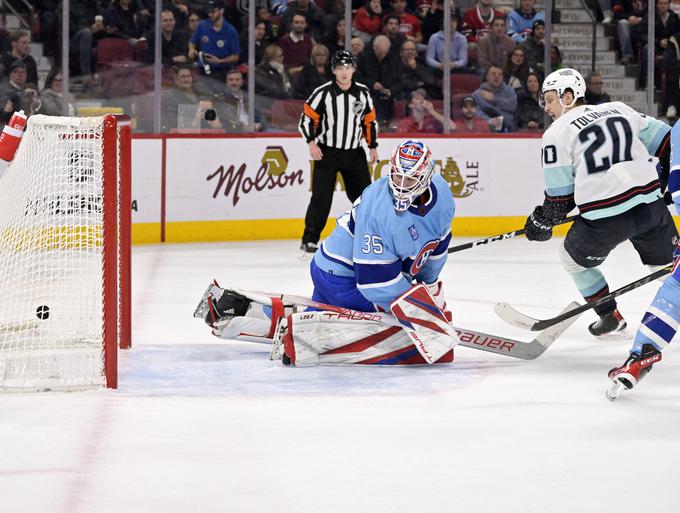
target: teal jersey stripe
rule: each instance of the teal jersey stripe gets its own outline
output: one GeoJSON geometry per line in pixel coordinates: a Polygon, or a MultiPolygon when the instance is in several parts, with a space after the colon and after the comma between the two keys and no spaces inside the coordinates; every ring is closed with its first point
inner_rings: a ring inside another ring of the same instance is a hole
{"type": "Polygon", "coordinates": [[[553,167],[544,167],[544,175],[546,187],[546,190],[555,189],[561,189],[571,185],[573,192],[574,175],[572,166],[555,166],[553,167]]]}
{"type": "Polygon", "coordinates": [[[562,187],[556,187],[546,188],[545,192],[549,196],[555,197],[556,196],[564,196],[569,195],[574,193],[574,184],[573,184],[562,187]]]}
{"type": "Polygon", "coordinates": [[[627,211],[638,205],[652,203],[660,198],[658,189],[657,189],[649,193],[637,195],[622,203],[614,206],[599,209],[580,214],[585,218],[591,220],[600,219],[617,215],[627,211]]]}
{"type": "Polygon", "coordinates": [[[646,126],[640,131],[639,136],[640,139],[647,149],[650,155],[655,155],[658,150],[661,143],[666,134],[670,131],[671,127],[665,123],[650,117],[647,122],[646,126]]]}

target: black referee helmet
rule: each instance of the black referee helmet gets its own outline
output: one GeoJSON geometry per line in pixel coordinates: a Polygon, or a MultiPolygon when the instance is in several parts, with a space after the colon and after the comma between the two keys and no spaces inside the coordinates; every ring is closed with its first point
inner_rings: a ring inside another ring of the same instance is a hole
{"type": "Polygon", "coordinates": [[[344,66],[342,65],[352,66],[356,69],[356,61],[354,56],[348,51],[344,50],[340,50],[335,53],[332,58],[331,63],[331,68],[334,69],[338,66],[344,66]]]}

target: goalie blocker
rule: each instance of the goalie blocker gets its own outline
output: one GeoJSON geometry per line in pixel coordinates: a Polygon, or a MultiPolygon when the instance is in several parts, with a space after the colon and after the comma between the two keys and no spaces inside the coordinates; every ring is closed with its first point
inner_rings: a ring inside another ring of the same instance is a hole
{"type": "Polygon", "coordinates": [[[385,365],[406,364],[445,363],[453,361],[453,347],[460,341],[443,310],[438,306],[424,285],[417,285],[392,303],[392,315],[376,312],[361,312],[328,305],[329,310],[299,312],[295,306],[283,305],[281,299],[258,293],[221,289],[215,284],[208,287],[194,314],[212,327],[214,335],[222,338],[251,340],[259,338],[271,339],[273,343],[271,357],[282,359],[283,363],[304,366],[320,364],[381,364],[385,365]]]}

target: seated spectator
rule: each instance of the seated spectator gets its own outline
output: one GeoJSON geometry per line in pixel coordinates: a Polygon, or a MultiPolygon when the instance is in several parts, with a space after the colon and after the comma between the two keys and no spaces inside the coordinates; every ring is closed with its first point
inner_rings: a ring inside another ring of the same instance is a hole
{"type": "Polygon", "coordinates": [[[264,52],[261,64],[256,68],[255,77],[255,89],[256,93],[271,99],[288,99],[292,97],[293,92],[290,78],[284,66],[284,56],[283,52],[279,46],[274,44],[267,47],[264,52]]]}
{"type": "MultiPolygon", "coordinates": [[[[245,19],[247,19],[249,11],[250,0],[235,0],[236,5],[239,15],[245,19]]],[[[255,2],[256,18],[260,10],[264,9],[270,12],[272,7],[271,0],[256,0],[255,2]]]]}
{"type": "Polygon", "coordinates": [[[98,2],[92,2],[93,6],[87,3],[76,8],[73,2],[69,10],[72,29],[72,34],[70,44],[72,49],[78,54],[79,70],[76,74],[83,76],[83,80],[86,84],[92,82],[91,76],[94,71],[92,64],[92,55],[94,46],[93,39],[94,34],[105,29],[103,21],[102,10],[99,10],[98,2]]]}
{"type": "Polygon", "coordinates": [[[163,9],[167,9],[171,11],[176,22],[175,29],[181,33],[183,33],[189,28],[188,25],[190,13],[189,7],[184,0],[164,0],[163,5],[163,9]]]}
{"type": "Polygon", "coordinates": [[[133,0],[113,0],[110,7],[104,12],[104,18],[110,20],[109,26],[115,26],[117,31],[125,36],[126,39],[133,39],[132,44],[135,44],[140,35],[136,21],[137,7],[133,0]]]}
{"type": "Polygon", "coordinates": [[[390,120],[394,113],[394,98],[400,94],[403,86],[399,72],[399,61],[390,51],[390,40],[384,35],[379,35],[374,38],[371,46],[361,53],[357,59],[357,74],[356,81],[365,84],[371,91],[378,121],[384,123],[390,120]]]}
{"type": "Polygon", "coordinates": [[[494,19],[491,32],[477,43],[477,54],[478,72],[483,77],[487,68],[492,65],[501,68],[505,65],[508,56],[514,49],[516,45],[515,41],[506,34],[506,20],[502,16],[494,19]]]}
{"type": "MultiPolygon", "coordinates": [[[[461,68],[465,68],[468,62],[468,43],[465,37],[461,33],[457,31],[458,21],[454,14],[451,12],[450,30],[451,38],[449,42],[450,62],[450,66],[452,70],[461,68]]],[[[426,55],[426,65],[439,71],[443,70],[445,39],[444,30],[440,30],[431,37],[428,43],[426,55]]]]}
{"type": "Polygon", "coordinates": [[[323,45],[315,45],[312,50],[310,62],[305,65],[295,80],[295,97],[301,99],[307,99],[317,87],[333,79],[333,75],[330,68],[330,54],[328,48],[323,45]]]}
{"type": "MultiPolygon", "coordinates": [[[[421,26],[424,42],[428,42],[433,34],[439,31],[443,27],[444,19],[444,0],[417,0],[417,1],[416,5],[421,5],[420,2],[430,2],[428,13],[422,21],[421,26]]],[[[455,15],[458,20],[462,20],[463,18],[460,9],[456,5],[456,0],[451,0],[451,13],[455,15]]]]}
{"type": "Polygon", "coordinates": [[[493,0],[478,0],[477,4],[469,9],[464,14],[461,29],[462,33],[466,36],[468,43],[475,44],[480,40],[486,36],[491,30],[492,25],[495,18],[502,16],[502,13],[493,8],[493,0]]]}
{"type": "Polygon", "coordinates": [[[293,0],[288,6],[282,16],[282,22],[284,31],[292,31],[293,19],[294,15],[301,15],[305,17],[311,36],[316,40],[321,40],[325,29],[324,22],[324,11],[318,7],[310,0],[293,0]]]}
{"type": "Polygon", "coordinates": [[[551,67],[552,71],[560,69],[564,67],[562,58],[562,54],[557,45],[551,45],[551,67]]]}
{"type": "Polygon", "coordinates": [[[311,36],[307,33],[307,20],[305,16],[301,14],[295,14],[292,18],[292,23],[290,32],[281,37],[278,44],[283,53],[287,71],[292,74],[300,72],[305,64],[309,62],[314,41],[311,36]]]}
{"type": "Polygon", "coordinates": [[[191,67],[187,64],[180,64],[173,68],[174,74],[174,86],[168,95],[162,102],[161,114],[162,130],[166,132],[179,127],[188,127],[191,120],[184,117],[186,113],[180,110],[180,106],[193,105],[197,105],[200,96],[206,94],[207,90],[202,89],[199,85],[194,83],[191,67]]]}
{"type": "Polygon", "coordinates": [[[23,95],[24,100],[23,105],[23,109],[26,115],[30,116],[34,114],[42,114],[41,110],[42,106],[38,86],[34,83],[28,83],[24,86],[23,95]]]}
{"type": "MultiPolygon", "coordinates": [[[[173,12],[168,9],[164,9],[161,13],[161,37],[162,41],[161,56],[162,65],[166,67],[170,67],[176,64],[187,62],[187,48],[185,44],[184,34],[180,31],[176,29],[176,24],[173,12]]],[[[155,60],[155,29],[146,33],[147,46],[146,63],[153,63],[155,60]]]]}
{"type": "Polygon", "coordinates": [[[5,76],[9,76],[9,71],[13,63],[19,61],[24,63],[26,72],[26,81],[34,83],[38,83],[37,65],[36,61],[30,54],[30,42],[28,33],[21,31],[16,31],[11,34],[11,50],[3,54],[1,60],[5,76]]]}
{"type": "MultiPolygon", "coordinates": [[[[255,26],[255,32],[254,30],[255,40],[254,44],[255,46],[255,66],[260,65],[265,48],[270,44],[266,37],[267,33],[266,29],[266,25],[264,21],[258,21],[255,26]]],[[[241,48],[241,54],[239,60],[240,63],[248,63],[248,33],[242,33],[242,40],[240,44],[241,48]]]]}
{"type": "Polygon", "coordinates": [[[456,133],[489,133],[491,127],[489,121],[478,116],[477,111],[477,104],[475,98],[472,96],[465,96],[461,102],[461,117],[463,118],[456,123],[456,133]]]}
{"type": "Polygon", "coordinates": [[[503,67],[503,73],[505,82],[517,91],[525,86],[527,78],[532,69],[528,66],[523,48],[518,46],[507,56],[505,64],[503,67]]]}
{"type": "Polygon", "coordinates": [[[533,23],[531,34],[527,37],[522,45],[525,54],[527,65],[531,68],[543,72],[544,68],[545,52],[545,22],[541,20],[538,20],[533,23]]]}
{"type": "Polygon", "coordinates": [[[190,41],[193,34],[196,30],[201,19],[197,13],[191,12],[187,20],[187,27],[185,31],[185,42],[187,49],[190,41]]]}
{"type": "Polygon", "coordinates": [[[399,19],[399,32],[409,40],[418,43],[422,43],[423,39],[420,21],[416,16],[406,11],[406,0],[390,0],[392,10],[391,14],[396,15],[399,19]]]}
{"type": "Polygon", "coordinates": [[[507,29],[508,35],[517,43],[523,43],[531,33],[533,28],[533,23],[538,20],[544,20],[544,16],[542,12],[536,11],[534,7],[535,0],[519,0],[519,7],[512,11],[508,15],[508,25],[507,29]]]}
{"type": "Polygon", "coordinates": [[[403,43],[408,38],[399,32],[399,26],[400,20],[398,16],[391,14],[384,17],[383,33],[389,40],[391,44],[390,49],[394,56],[398,57],[399,51],[403,43]]]}
{"type": "Polygon", "coordinates": [[[429,93],[431,97],[435,97],[440,94],[440,89],[434,76],[426,66],[418,60],[417,50],[415,42],[411,41],[405,41],[402,46],[400,53],[400,74],[403,84],[403,89],[402,96],[408,98],[413,91],[419,88],[423,88],[429,93]]]}
{"type": "Polygon", "coordinates": [[[353,37],[351,40],[351,45],[350,50],[352,54],[356,57],[362,52],[363,52],[365,48],[365,44],[363,40],[361,38],[357,37],[353,37]]]}
{"type": "Polygon", "coordinates": [[[368,43],[373,36],[380,33],[382,8],[380,0],[368,0],[365,5],[358,9],[353,22],[353,31],[354,35],[362,39],[364,43],[368,43]]]}
{"type": "Polygon", "coordinates": [[[503,73],[500,67],[490,66],[487,72],[485,80],[477,90],[472,93],[479,108],[479,116],[484,119],[488,119],[497,131],[512,131],[514,127],[514,118],[517,106],[517,97],[513,88],[503,82],[503,73]]]}
{"type": "Polygon", "coordinates": [[[345,41],[345,22],[344,18],[335,18],[329,26],[329,28],[322,42],[326,46],[330,53],[332,55],[341,50],[345,49],[344,43],[345,41]]]}
{"type": "Polygon", "coordinates": [[[76,116],[75,102],[75,98],[71,93],[67,93],[67,110],[64,114],[63,107],[64,90],[63,83],[63,77],[60,68],[54,68],[49,73],[45,81],[45,87],[40,94],[40,98],[42,106],[40,112],[42,114],[54,116],[59,116],[63,115],[72,116],[76,116]]]}
{"type": "Polygon", "coordinates": [[[324,25],[327,31],[330,31],[332,27],[339,18],[344,19],[345,7],[345,0],[320,0],[318,5],[324,13],[324,25]]]}
{"type": "Polygon", "coordinates": [[[540,87],[540,79],[537,73],[531,72],[527,78],[526,86],[518,93],[517,108],[515,119],[515,124],[518,129],[522,129],[535,130],[544,128],[544,118],[545,114],[539,103],[540,87]]]}
{"type": "MultiPolygon", "coordinates": [[[[278,21],[273,20],[271,12],[265,7],[258,8],[256,15],[256,24],[262,22],[265,24],[266,34],[265,38],[268,43],[276,42],[282,34],[281,28],[278,21]]],[[[243,31],[242,35],[247,42],[247,31],[243,31]]]]}
{"type": "Polygon", "coordinates": [[[9,75],[8,79],[3,79],[1,87],[2,92],[1,96],[5,97],[13,93],[22,92],[27,82],[27,71],[26,64],[21,60],[15,60],[11,65],[9,69],[9,75]]]}
{"type": "Polygon", "coordinates": [[[199,99],[194,116],[190,124],[191,128],[198,130],[206,129],[219,130],[224,130],[223,125],[214,106],[213,100],[208,96],[204,96],[199,99]]]}
{"type": "MultiPolygon", "coordinates": [[[[249,123],[249,117],[248,100],[246,92],[243,90],[244,80],[243,74],[237,69],[233,69],[227,72],[226,85],[224,92],[218,96],[219,102],[217,108],[219,116],[222,121],[224,127],[227,132],[244,132],[248,131],[249,123]]],[[[255,122],[255,131],[259,130],[259,124],[255,122]]]]}
{"type": "Polygon", "coordinates": [[[189,42],[188,58],[193,61],[198,58],[200,72],[222,82],[226,79],[226,72],[238,62],[240,54],[240,46],[237,31],[224,17],[224,5],[222,0],[209,0],[208,5],[208,19],[200,21],[189,42]]]}
{"type": "Polygon", "coordinates": [[[587,85],[585,96],[586,103],[590,105],[599,105],[599,104],[611,102],[610,95],[603,91],[604,80],[601,74],[597,72],[591,72],[586,79],[586,87],[587,85]]]}
{"type": "MultiPolygon", "coordinates": [[[[653,64],[655,75],[655,85],[659,85],[662,72],[666,71],[664,66],[663,55],[668,46],[669,38],[680,31],[680,19],[674,12],[670,11],[670,0],[656,0],[656,8],[654,26],[654,56],[655,60],[653,64]]],[[[644,16],[640,24],[641,32],[640,40],[643,45],[641,53],[641,58],[640,83],[643,88],[646,82],[647,54],[647,35],[648,17],[644,16]]]]}
{"type": "Polygon", "coordinates": [[[408,109],[409,115],[401,119],[398,124],[398,132],[403,133],[442,133],[445,122],[451,131],[456,129],[456,124],[450,119],[446,120],[443,116],[434,109],[433,105],[427,98],[427,94],[424,89],[420,88],[411,93],[408,109]]]}
{"type": "Polygon", "coordinates": [[[617,31],[620,54],[620,64],[628,64],[635,61],[635,47],[639,39],[641,31],[640,23],[647,12],[647,0],[618,0],[613,7],[614,14],[617,27],[617,31]]]}

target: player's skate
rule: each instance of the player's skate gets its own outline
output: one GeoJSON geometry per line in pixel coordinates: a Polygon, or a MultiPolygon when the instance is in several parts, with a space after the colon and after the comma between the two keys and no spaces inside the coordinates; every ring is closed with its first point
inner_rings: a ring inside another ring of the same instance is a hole
{"type": "Polygon", "coordinates": [[[594,336],[600,338],[623,338],[626,334],[625,329],[628,325],[617,309],[616,308],[613,312],[599,317],[599,319],[593,323],[589,325],[588,330],[594,336]]]}
{"type": "Polygon", "coordinates": [[[228,320],[237,316],[244,316],[250,307],[251,300],[244,296],[233,291],[223,289],[215,282],[210,284],[198,304],[193,316],[204,320],[210,327],[215,328],[218,322],[224,320],[228,320]]]}
{"type": "Polygon", "coordinates": [[[606,395],[609,400],[615,400],[624,389],[630,390],[650,372],[654,363],[659,362],[662,358],[662,353],[650,344],[643,344],[641,354],[636,353],[632,353],[622,366],[611,369],[608,374],[613,383],[607,391],[606,395]]]}
{"type": "Polygon", "coordinates": [[[311,260],[315,253],[318,249],[318,244],[311,242],[304,242],[300,245],[301,255],[301,259],[306,260],[311,260]]]}

